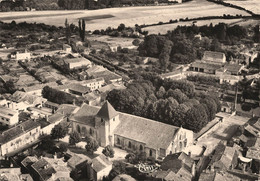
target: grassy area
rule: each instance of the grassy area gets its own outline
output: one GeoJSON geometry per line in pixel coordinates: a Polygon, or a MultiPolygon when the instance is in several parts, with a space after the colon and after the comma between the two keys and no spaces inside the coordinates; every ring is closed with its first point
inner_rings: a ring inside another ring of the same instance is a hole
{"type": "Polygon", "coordinates": [[[21,15],[23,16],[19,15],[15,16],[4,17],[0,17],[0,21],[15,20],[17,20],[22,19],[22,20],[26,18],[44,18],[56,16],[64,16],[69,15],[82,14],[77,12],[76,12],[73,12],[69,13],[64,13],[48,14],[42,14],[36,15],[38,14],[30,15],[21,15]]]}
{"type": "Polygon", "coordinates": [[[71,23],[77,24],[79,18],[91,17],[91,23],[86,25],[87,30],[105,29],[109,26],[116,28],[119,24],[123,23],[129,26],[133,26],[136,24],[150,24],[169,21],[170,19],[191,18],[201,17],[210,15],[213,16],[221,16],[224,14],[236,15],[237,14],[246,15],[250,15],[243,11],[209,2],[205,0],[194,0],[189,2],[180,4],[165,6],[149,6],[135,7],[113,8],[94,10],[74,10],[46,11],[24,12],[4,12],[0,13],[0,18],[8,18],[7,22],[8,21],[16,20],[17,22],[21,22],[25,21],[30,22],[36,22],[59,26],[64,26],[65,17],[71,23]],[[115,16],[107,19],[108,15],[115,16]],[[62,16],[60,14],[67,14],[62,16]],[[68,14],[69,13],[76,13],[74,14],[68,14]]]}

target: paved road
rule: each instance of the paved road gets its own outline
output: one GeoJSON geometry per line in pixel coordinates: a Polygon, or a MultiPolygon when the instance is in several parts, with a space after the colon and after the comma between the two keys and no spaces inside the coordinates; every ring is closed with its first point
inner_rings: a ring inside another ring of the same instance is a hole
{"type": "Polygon", "coordinates": [[[203,138],[197,142],[197,145],[202,146],[207,146],[207,149],[204,154],[207,155],[209,155],[214,149],[221,140],[226,140],[230,139],[234,132],[236,131],[237,127],[237,126],[245,124],[249,119],[249,118],[239,116],[235,115],[228,118],[229,115],[227,114],[223,114],[224,118],[225,117],[227,118],[221,123],[220,127],[207,136],[203,138]]]}

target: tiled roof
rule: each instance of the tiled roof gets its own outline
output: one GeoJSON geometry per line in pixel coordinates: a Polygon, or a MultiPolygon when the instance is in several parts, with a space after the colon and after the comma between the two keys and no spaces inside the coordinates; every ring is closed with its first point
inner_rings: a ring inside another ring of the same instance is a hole
{"type": "Polygon", "coordinates": [[[54,123],[63,119],[64,117],[64,115],[59,113],[56,113],[48,117],[48,122],[53,123],[54,123]]]}
{"type": "Polygon", "coordinates": [[[88,59],[81,57],[77,57],[79,58],[66,58],[65,57],[64,62],[69,63],[74,63],[83,62],[91,64],[91,63],[88,59]]]}
{"type": "Polygon", "coordinates": [[[196,61],[192,63],[191,66],[191,67],[195,67],[209,70],[216,70],[221,68],[223,66],[218,64],[208,62],[200,61],[196,61]]]}
{"type": "Polygon", "coordinates": [[[47,101],[46,100],[45,104],[48,105],[55,107],[59,107],[59,104],[53,102],[47,101]]]}
{"type": "Polygon", "coordinates": [[[0,116],[2,117],[9,118],[13,117],[16,113],[17,115],[17,111],[11,109],[7,107],[1,106],[0,107],[0,116]]]}
{"type": "Polygon", "coordinates": [[[137,142],[146,143],[147,148],[157,149],[161,148],[165,149],[167,148],[174,137],[179,128],[174,126],[170,125],[144,118],[128,114],[122,113],[120,113],[119,118],[121,121],[119,125],[117,127],[114,132],[114,134],[134,140],[139,141],[137,142]]]}
{"type": "Polygon", "coordinates": [[[183,152],[178,152],[180,153],[177,153],[169,155],[166,156],[161,165],[161,169],[164,170],[171,170],[175,173],[176,173],[181,169],[179,168],[185,167],[191,174],[192,168],[192,167],[194,163],[193,159],[190,158],[187,154],[183,152]]]}
{"type": "Polygon", "coordinates": [[[90,88],[86,86],[84,86],[80,84],[70,84],[69,89],[73,91],[83,93],[83,94],[89,92],[90,92],[90,88]]]}
{"type": "Polygon", "coordinates": [[[86,70],[86,72],[90,75],[92,75],[92,73],[105,71],[107,69],[102,66],[96,65],[95,65],[91,67],[86,70]]]}
{"type": "Polygon", "coordinates": [[[91,160],[88,156],[81,154],[76,154],[72,152],[68,151],[68,154],[71,156],[67,162],[68,166],[70,166],[72,168],[76,168],[76,166],[86,161],[89,162],[91,162],[91,160]]]}
{"type": "Polygon", "coordinates": [[[82,81],[81,81],[83,85],[90,84],[90,83],[94,83],[102,81],[104,81],[104,78],[103,77],[99,77],[101,78],[90,79],[82,81]]]}
{"type": "Polygon", "coordinates": [[[167,78],[172,76],[177,75],[182,73],[182,70],[177,70],[172,72],[161,74],[161,78],[167,78]]]}
{"type": "Polygon", "coordinates": [[[27,174],[21,174],[20,177],[21,180],[24,181],[33,181],[33,177],[32,179],[31,175],[27,174]]]}
{"type": "Polygon", "coordinates": [[[86,104],[84,104],[71,118],[71,120],[78,121],[76,122],[81,122],[81,123],[89,125],[93,127],[95,126],[95,122],[94,119],[100,108],[98,107],[90,106],[86,104]]]}
{"type": "Polygon", "coordinates": [[[122,77],[113,72],[112,72],[108,70],[104,70],[106,71],[96,72],[89,73],[89,76],[92,76],[96,78],[104,78],[104,79],[106,83],[110,83],[110,81],[117,80],[117,79],[121,79],[122,77]]]}
{"type": "Polygon", "coordinates": [[[229,165],[230,166],[233,159],[233,157],[236,151],[235,147],[229,147],[222,144],[218,145],[215,151],[215,153],[212,158],[209,164],[210,165],[217,166],[219,168],[229,169],[229,165]]]}
{"type": "Polygon", "coordinates": [[[244,127],[244,129],[254,136],[257,137],[259,132],[258,130],[253,127],[249,124],[246,124],[244,127]]]}
{"type": "Polygon", "coordinates": [[[62,104],[62,106],[61,104],[56,112],[57,113],[59,113],[65,115],[70,115],[74,113],[74,111],[78,110],[78,107],[70,104],[62,104]]]}
{"type": "Polygon", "coordinates": [[[1,173],[0,178],[1,181],[19,181],[20,180],[18,175],[13,173],[1,173]]]}
{"type": "Polygon", "coordinates": [[[204,53],[203,60],[206,60],[218,62],[222,62],[222,59],[225,58],[225,54],[221,52],[206,51],[204,53]]]}
{"type": "Polygon", "coordinates": [[[26,158],[22,160],[21,164],[25,167],[31,166],[32,164],[38,161],[38,160],[39,159],[34,156],[27,156],[26,158]]]}
{"type": "Polygon", "coordinates": [[[96,172],[98,172],[106,168],[107,168],[107,167],[112,165],[112,162],[107,159],[102,153],[101,155],[100,155],[92,160],[93,168],[96,172]]]}
{"type": "Polygon", "coordinates": [[[234,64],[225,64],[224,66],[224,70],[225,69],[228,71],[238,73],[241,69],[243,66],[244,65],[234,64]]]}
{"type": "Polygon", "coordinates": [[[61,172],[70,172],[69,168],[67,167],[65,162],[60,159],[50,158],[45,157],[32,164],[32,168],[37,171],[37,172],[42,179],[44,180],[48,180],[52,175],[52,174],[61,172]]]}
{"type": "Polygon", "coordinates": [[[127,89],[126,88],[122,83],[118,84],[120,83],[111,83],[113,84],[109,84],[102,87],[98,89],[99,91],[99,92],[103,93],[108,92],[115,89],[119,90],[123,89],[127,89]]]}
{"type": "Polygon", "coordinates": [[[111,119],[118,115],[118,113],[112,106],[108,101],[106,101],[101,108],[97,114],[98,117],[110,120],[111,119]]]}
{"type": "Polygon", "coordinates": [[[119,174],[121,175],[117,175],[112,181],[137,181],[129,175],[123,174],[119,174]]]}
{"type": "Polygon", "coordinates": [[[19,136],[27,132],[32,129],[36,128],[36,127],[40,126],[40,124],[34,121],[33,121],[30,120],[26,121],[20,124],[5,131],[0,134],[0,143],[2,144],[6,143],[19,136]]]}

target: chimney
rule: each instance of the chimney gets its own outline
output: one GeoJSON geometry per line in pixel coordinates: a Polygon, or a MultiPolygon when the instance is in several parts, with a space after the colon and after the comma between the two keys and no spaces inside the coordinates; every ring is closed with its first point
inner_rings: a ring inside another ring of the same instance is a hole
{"type": "Polygon", "coordinates": [[[45,119],[48,123],[49,120],[48,115],[45,115],[45,119]]]}
{"type": "Polygon", "coordinates": [[[54,159],[57,159],[57,155],[55,151],[54,155],[54,159]]]}
{"type": "Polygon", "coordinates": [[[12,162],[10,165],[10,168],[13,168],[14,166],[12,162]]]}

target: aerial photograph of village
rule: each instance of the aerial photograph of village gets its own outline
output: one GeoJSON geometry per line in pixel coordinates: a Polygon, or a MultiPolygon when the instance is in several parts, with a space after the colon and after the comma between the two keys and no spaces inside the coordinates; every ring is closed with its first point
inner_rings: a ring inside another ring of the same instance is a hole
{"type": "Polygon", "coordinates": [[[0,181],[260,181],[260,0],[0,0],[0,181]]]}

